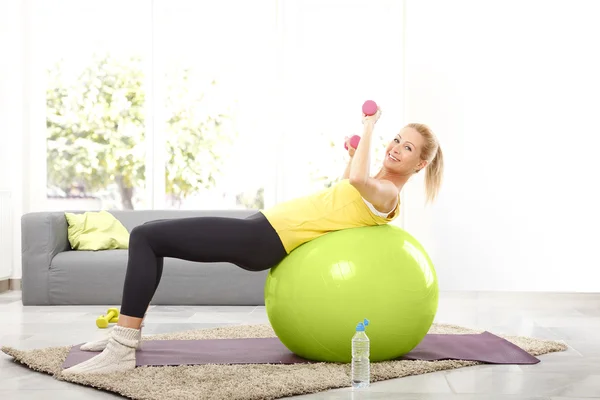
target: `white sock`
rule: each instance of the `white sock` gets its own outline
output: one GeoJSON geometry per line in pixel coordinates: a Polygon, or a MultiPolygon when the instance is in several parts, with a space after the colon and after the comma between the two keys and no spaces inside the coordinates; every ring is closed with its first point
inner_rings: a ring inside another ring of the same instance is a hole
{"type": "Polygon", "coordinates": [[[109,338],[105,349],[98,355],[86,361],[64,370],[63,374],[106,374],[116,372],[120,372],[134,369],[136,366],[136,360],[135,353],[139,343],[140,330],[115,326],[109,338]]]}
{"type": "MultiPolygon", "coordinates": [[[[107,338],[96,341],[88,342],[80,346],[80,349],[84,351],[88,351],[97,352],[102,351],[106,348],[109,338],[107,338]]],[[[142,330],[143,326],[144,328],[144,323],[143,320],[139,331],[139,337],[137,338],[140,342],[141,344],[142,330]]],[[[108,336],[109,337],[110,337],[110,332],[108,336]]],[[[111,333],[112,331],[113,327],[112,329],[111,327],[111,333]]]]}

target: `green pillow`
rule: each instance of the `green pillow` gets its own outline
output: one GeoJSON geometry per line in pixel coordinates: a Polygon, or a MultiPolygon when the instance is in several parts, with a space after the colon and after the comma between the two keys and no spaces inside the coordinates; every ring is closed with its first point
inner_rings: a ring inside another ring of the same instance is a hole
{"type": "Polygon", "coordinates": [[[125,227],[111,214],[105,211],[98,212],[86,212],[82,214],[65,213],[68,224],[68,238],[73,250],[97,250],[120,249],[128,249],[129,239],[129,233],[125,227]]]}

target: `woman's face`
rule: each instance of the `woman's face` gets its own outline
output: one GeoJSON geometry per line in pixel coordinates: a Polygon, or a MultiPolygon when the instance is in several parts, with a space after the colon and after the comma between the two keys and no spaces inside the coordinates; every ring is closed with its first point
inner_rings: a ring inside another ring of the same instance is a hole
{"type": "Polygon", "coordinates": [[[408,175],[412,174],[426,165],[425,161],[421,159],[421,151],[424,144],[424,140],[421,134],[413,128],[405,127],[399,132],[389,144],[386,149],[386,155],[384,159],[384,165],[392,172],[404,175],[408,175]]]}

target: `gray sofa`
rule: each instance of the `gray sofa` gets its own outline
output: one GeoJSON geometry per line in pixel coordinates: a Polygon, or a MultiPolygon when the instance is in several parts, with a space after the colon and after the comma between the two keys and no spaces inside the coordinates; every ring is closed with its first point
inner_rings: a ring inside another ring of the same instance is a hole
{"type": "MultiPolygon", "coordinates": [[[[84,251],[72,251],[67,236],[67,223],[63,212],[37,212],[25,214],[22,218],[22,299],[23,305],[120,305],[128,255],[128,250],[84,251]]],[[[229,263],[195,263],[177,259],[165,258],[161,282],[151,304],[170,305],[264,305],[264,285],[268,271],[250,272],[229,263]]],[[[197,216],[221,216],[243,218],[257,211],[252,210],[194,211],[163,210],[142,211],[110,211],[130,232],[136,226],[151,220],[197,216]]]]}

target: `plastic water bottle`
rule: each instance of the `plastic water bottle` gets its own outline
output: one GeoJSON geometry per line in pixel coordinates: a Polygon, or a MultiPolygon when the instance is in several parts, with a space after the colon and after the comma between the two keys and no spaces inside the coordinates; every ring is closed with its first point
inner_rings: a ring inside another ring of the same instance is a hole
{"type": "Polygon", "coordinates": [[[362,322],[358,323],[355,334],[352,339],[352,375],[351,379],[353,388],[356,389],[367,388],[370,384],[370,341],[365,332],[365,328],[370,322],[366,319],[362,322]]]}

